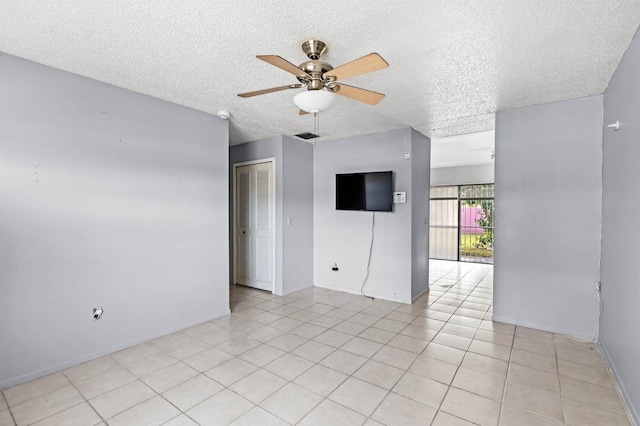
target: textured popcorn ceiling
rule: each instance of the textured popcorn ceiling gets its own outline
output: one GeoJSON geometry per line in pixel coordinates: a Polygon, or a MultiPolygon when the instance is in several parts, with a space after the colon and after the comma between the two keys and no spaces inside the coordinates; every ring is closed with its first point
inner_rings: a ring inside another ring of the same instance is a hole
{"type": "Polygon", "coordinates": [[[493,129],[495,111],[602,93],[640,22],[640,0],[480,0],[336,1],[243,0],[229,1],[209,0],[112,2],[103,0],[35,1],[0,0],[0,51],[211,113],[224,109],[231,112],[231,144],[282,134],[290,135],[314,129],[312,116],[300,116],[292,101],[294,90],[247,99],[236,97],[237,93],[294,83],[295,77],[254,58],[258,54],[277,54],[297,64],[307,59],[299,48],[299,41],[312,36],[328,41],[331,50],[323,59],[336,66],[371,52],[378,52],[390,63],[389,69],[351,79],[346,83],[385,93],[387,97],[375,108],[339,96],[333,108],[321,114],[320,132],[325,140],[378,132],[410,126],[429,136],[443,137],[493,129]]]}

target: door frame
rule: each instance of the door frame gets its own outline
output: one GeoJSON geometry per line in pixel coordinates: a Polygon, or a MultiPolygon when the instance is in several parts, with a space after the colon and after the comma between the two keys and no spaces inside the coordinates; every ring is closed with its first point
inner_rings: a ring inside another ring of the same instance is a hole
{"type": "Polygon", "coordinates": [[[233,181],[233,197],[231,205],[233,223],[232,228],[233,254],[233,285],[237,285],[237,214],[236,209],[238,185],[237,184],[237,168],[240,167],[266,163],[271,163],[273,180],[271,185],[271,189],[273,196],[273,201],[271,207],[271,217],[272,261],[272,275],[271,273],[272,287],[271,292],[275,295],[276,281],[276,232],[276,191],[276,157],[270,157],[262,159],[233,163],[232,167],[233,169],[232,177],[233,181]]]}

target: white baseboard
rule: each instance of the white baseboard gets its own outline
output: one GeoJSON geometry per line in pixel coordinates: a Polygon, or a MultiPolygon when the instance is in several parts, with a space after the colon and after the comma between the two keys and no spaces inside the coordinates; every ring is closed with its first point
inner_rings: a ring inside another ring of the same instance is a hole
{"type": "Polygon", "coordinates": [[[544,325],[520,320],[511,318],[498,316],[494,312],[492,317],[493,321],[499,322],[541,330],[551,332],[553,333],[566,335],[579,338],[585,340],[591,341],[593,337],[592,333],[587,333],[583,332],[544,325]]]}
{"type": "Polygon", "coordinates": [[[208,321],[230,314],[230,310],[227,309],[212,315],[209,315],[203,318],[185,323],[178,326],[169,328],[135,340],[116,345],[60,363],[49,366],[12,378],[4,380],[0,382],[0,390],[8,388],[31,380],[36,379],[61,370],[101,357],[138,344],[143,343],[168,334],[208,321]]]}
{"type": "Polygon", "coordinates": [[[277,295],[278,296],[283,296],[307,289],[311,288],[314,286],[312,285],[308,285],[306,286],[302,286],[297,288],[291,289],[287,289],[287,291],[285,292],[277,292],[274,290],[273,294],[277,295]]]}
{"type": "Polygon", "coordinates": [[[412,303],[417,299],[430,290],[430,285],[428,285],[427,288],[414,297],[412,299],[412,303]]]}
{"type": "Polygon", "coordinates": [[[618,389],[617,389],[623,398],[630,418],[634,426],[638,426],[640,423],[640,414],[638,411],[638,407],[635,407],[626,389],[622,378],[616,369],[615,365],[612,361],[605,344],[600,340],[597,344],[599,350],[605,363],[612,373],[615,379],[618,389]]]}
{"type": "MultiPolygon", "coordinates": [[[[405,304],[410,304],[412,303],[411,299],[399,298],[401,297],[386,295],[388,294],[381,294],[369,291],[365,291],[366,296],[389,301],[397,302],[405,304]]],[[[337,286],[328,286],[316,283],[314,286],[331,290],[339,291],[344,292],[351,294],[362,295],[359,289],[348,288],[337,286]]]]}

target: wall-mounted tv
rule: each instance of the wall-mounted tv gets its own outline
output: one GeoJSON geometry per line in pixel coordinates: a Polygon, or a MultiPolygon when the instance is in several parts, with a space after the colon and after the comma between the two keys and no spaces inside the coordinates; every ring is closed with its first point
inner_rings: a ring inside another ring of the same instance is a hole
{"type": "Polygon", "coordinates": [[[392,211],[393,203],[393,171],[378,172],[342,174],[336,174],[336,210],[379,211],[384,211],[388,212],[392,211]]]}

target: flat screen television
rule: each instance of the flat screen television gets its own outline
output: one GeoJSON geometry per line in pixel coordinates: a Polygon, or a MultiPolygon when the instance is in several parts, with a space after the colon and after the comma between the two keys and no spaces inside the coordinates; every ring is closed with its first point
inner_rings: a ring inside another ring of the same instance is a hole
{"type": "Polygon", "coordinates": [[[342,174],[336,174],[336,210],[377,211],[383,211],[388,212],[392,211],[393,201],[393,171],[378,172],[342,174]]]}

